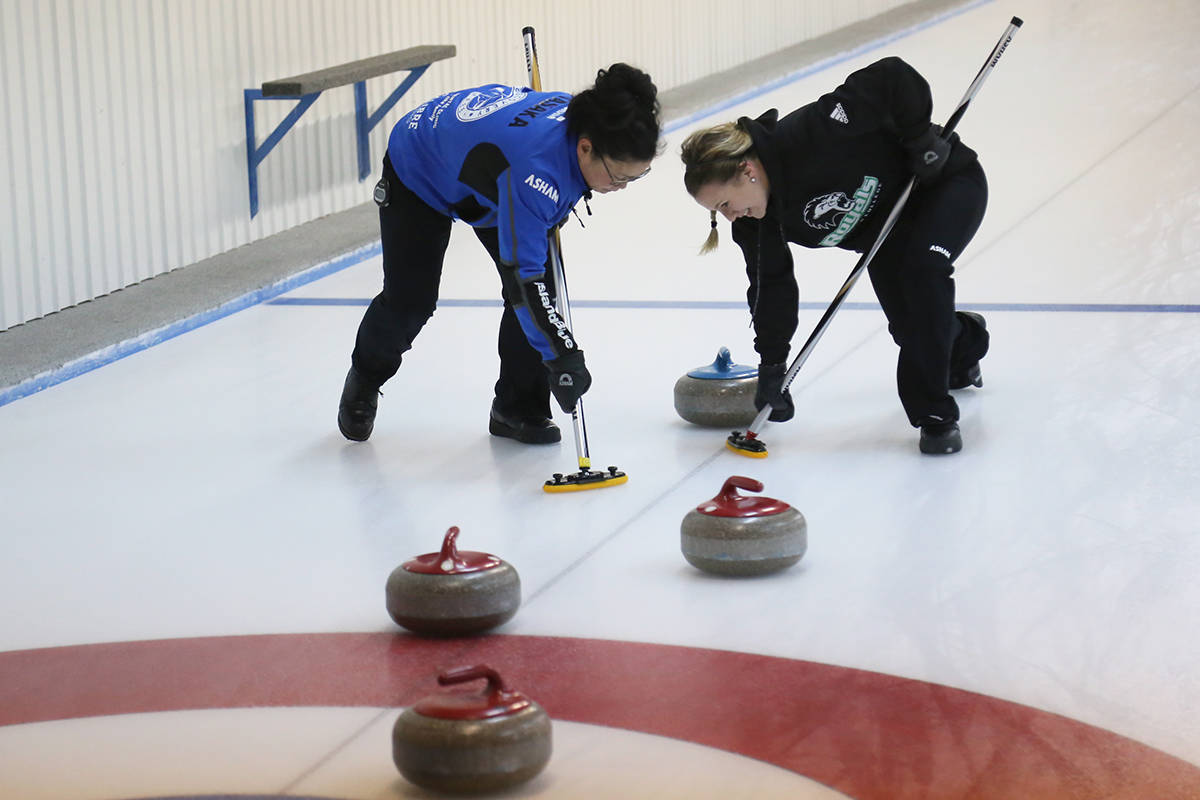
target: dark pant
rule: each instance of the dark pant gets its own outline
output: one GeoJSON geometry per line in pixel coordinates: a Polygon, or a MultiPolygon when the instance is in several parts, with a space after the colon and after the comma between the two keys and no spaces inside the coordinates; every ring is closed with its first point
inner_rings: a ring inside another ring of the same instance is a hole
{"type": "MultiPolygon", "coordinates": [[[[405,353],[436,307],[444,256],[449,243],[452,218],[434,210],[400,182],[387,158],[382,172],[389,185],[389,201],[379,209],[384,280],[381,293],[373,299],[360,324],[352,357],[353,366],[369,381],[381,385],[396,373],[405,353]]],[[[506,295],[499,329],[498,348],[501,364],[495,390],[498,404],[505,413],[519,416],[550,417],[548,377],[539,353],[529,344],[506,295]]],[[[474,232],[500,270],[497,229],[476,227],[474,232]]],[[[463,358],[459,352],[446,352],[450,375],[457,374],[463,358]]],[[[547,280],[552,288],[552,277],[548,271],[547,280]]]]}
{"type": "Polygon", "coordinates": [[[954,261],[970,241],[981,223],[987,204],[987,182],[981,165],[976,164],[933,185],[917,187],[885,243],[868,266],[871,281],[889,323],[889,331],[900,348],[897,369],[898,393],[908,418],[914,426],[941,421],[955,421],[960,417],[957,405],[949,392],[949,373],[963,371],[987,354],[989,335],[978,322],[955,310],[954,261]]]}

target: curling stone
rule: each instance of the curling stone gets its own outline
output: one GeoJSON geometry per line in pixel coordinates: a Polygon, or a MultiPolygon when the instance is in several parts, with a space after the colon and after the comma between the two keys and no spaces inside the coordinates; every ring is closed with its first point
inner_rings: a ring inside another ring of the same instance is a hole
{"type": "Polygon", "coordinates": [[[545,710],[521,693],[509,689],[494,669],[481,665],[457,668],[440,674],[437,681],[443,686],[485,678],[489,683],[481,693],[446,693],[425,698],[403,711],[393,727],[393,760],[402,775],[417,786],[440,792],[475,793],[498,791],[527,781],[540,772],[548,762],[552,751],[551,721],[545,710]]]}
{"type": "Polygon", "coordinates": [[[396,623],[416,633],[437,636],[452,636],[478,633],[503,624],[513,617],[521,602],[520,579],[514,567],[496,556],[486,553],[457,550],[456,543],[459,527],[450,527],[446,534],[440,552],[417,556],[393,570],[386,583],[386,604],[389,614],[396,623]]]}
{"type": "Polygon", "coordinates": [[[687,561],[703,571],[722,575],[745,576],[766,574],[790,567],[802,558],[807,548],[807,524],[802,514],[785,502],[764,496],[745,496],[738,493],[737,488],[760,493],[764,486],[759,480],[741,476],[733,476],[727,479],[718,495],[687,513],[681,523],[681,548],[687,561]]]}
{"type": "Polygon", "coordinates": [[[698,425],[725,428],[750,425],[758,414],[754,404],[758,372],[756,367],[734,364],[728,348],[721,347],[714,362],[691,370],[677,381],[674,388],[674,405],[677,412],[684,420],[698,425]]]}

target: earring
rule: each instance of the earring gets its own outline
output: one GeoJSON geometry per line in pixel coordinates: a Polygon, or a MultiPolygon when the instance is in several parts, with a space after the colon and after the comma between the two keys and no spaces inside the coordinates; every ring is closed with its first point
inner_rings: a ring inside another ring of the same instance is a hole
{"type": "Polygon", "coordinates": [[[750,182],[752,183],[756,183],[756,178],[752,176],[750,178],[750,182]]]}

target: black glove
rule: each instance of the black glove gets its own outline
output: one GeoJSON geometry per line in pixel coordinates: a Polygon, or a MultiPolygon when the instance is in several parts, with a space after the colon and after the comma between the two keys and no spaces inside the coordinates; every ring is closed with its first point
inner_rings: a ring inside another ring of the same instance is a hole
{"type": "Polygon", "coordinates": [[[775,422],[782,422],[790,420],[794,415],[794,404],[789,391],[782,388],[787,366],[781,362],[777,364],[763,364],[759,365],[755,402],[756,409],[761,411],[767,404],[773,408],[768,420],[775,422]]]}
{"type": "Polygon", "coordinates": [[[590,387],[592,379],[585,365],[584,356],[582,350],[573,350],[557,358],[544,362],[550,374],[549,381],[551,391],[563,410],[569,413],[574,410],[579,399],[590,387]]]}
{"type": "Polygon", "coordinates": [[[910,169],[920,182],[928,184],[938,180],[949,156],[952,143],[942,136],[942,127],[932,123],[921,136],[903,143],[908,156],[910,169]]]}

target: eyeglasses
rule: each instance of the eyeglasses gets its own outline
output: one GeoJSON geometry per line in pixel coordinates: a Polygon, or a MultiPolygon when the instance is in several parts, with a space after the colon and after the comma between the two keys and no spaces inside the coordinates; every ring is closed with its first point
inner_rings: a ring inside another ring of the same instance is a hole
{"type": "Polygon", "coordinates": [[[611,184],[615,186],[624,186],[645,176],[650,172],[651,168],[649,166],[642,172],[636,176],[618,178],[613,175],[604,156],[600,154],[600,159],[604,167],[611,184]]]}

